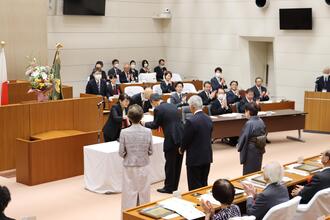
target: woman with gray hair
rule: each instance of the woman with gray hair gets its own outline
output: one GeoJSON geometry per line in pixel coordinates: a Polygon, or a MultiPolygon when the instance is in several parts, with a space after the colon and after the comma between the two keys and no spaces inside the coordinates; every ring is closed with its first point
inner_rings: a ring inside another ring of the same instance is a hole
{"type": "Polygon", "coordinates": [[[248,197],[246,203],[246,213],[249,215],[254,215],[257,220],[261,220],[268,211],[272,207],[289,200],[289,195],[286,186],[282,185],[282,180],[284,171],[282,166],[277,162],[271,162],[266,165],[263,169],[263,175],[264,179],[267,184],[263,192],[257,195],[256,190],[253,185],[242,183],[242,185],[248,197]]]}

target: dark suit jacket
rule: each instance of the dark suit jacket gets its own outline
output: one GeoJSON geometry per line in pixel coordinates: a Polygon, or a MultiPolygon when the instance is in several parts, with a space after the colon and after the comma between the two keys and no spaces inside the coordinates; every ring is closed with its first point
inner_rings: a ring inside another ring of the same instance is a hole
{"type": "Polygon", "coordinates": [[[108,76],[113,75],[119,75],[122,71],[119,69],[112,67],[114,68],[111,68],[108,72],[108,76]]]}
{"type": "Polygon", "coordinates": [[[195,114],[190,118],[186,120],[182,144],[182,150],[186,150],[186,166],[197,166],[206,165],[212,163],[213,159],[211,143],[211,137],[213,125],[212,121],[209,116],[204,113],[205,112],[200,111],[195,114]]]}
{"type": "Polygon", "coordinates": [[[120,89],[119,85],[117,85],[116,83],[115,88],[114,90],[113,87],[111,83],[107,85],[107,97],[113,96],[116,95],[120,95],[121,91],[120,93],[120,89]]]}
{"type": "Polygon", "coordinates": [[[327,168],[320,172],[315,174],[309,184],[305,185],[303,189],[299,194],[302,198],[300,202],[300,203],[304,204],[308,203],[317,192],[323,189],[330,187],[330,168],[327,168]]]}
{"type": "Polygon", "coordinates": [[[241,101],[241,98],[236,95],[231,89],[230,91],[229,91],[226,93],[227,101],[228,104],[234,104],[241,101]]]}
{"type": "Polygon", "coordinates": [[[93,94],[98,95],[107,96],[107,84],[105,80],[101,79],[101,81],[100,92],[99,90],[95,79],[90,80],[87,84],[86,89],[86,94],[93,94]]]}
{"type": "Polygon", "coordinates": [[[289,196],[287,188],[281,184],[273,183],[274,184],[269,184],[264,190],[262,193],[258,194],[255,200],[254,199],[250,197],[247,199],[246,206],[246,211],[248,215],[254,215],[256,218],[256,220],[261,220],[265,215],[268,211],[268,210],[277,205],[281,203],[285,202],[289,200],[289,196]]]}
{"type": "MultiPolygon", "coordinates": [[[[140,73],[149,73],[145,71],[144,68],[141,68],[140,71],[140,73]]],[[[150,73],[150,70],[149,71],[150,73]]]]}
{"type": "Polygon", "coordinates": [[[200,91],[202,92],[198,93],[198,97],[199,95],[202,99],[203,105],[208,105],[215,99],[210,99],[207,95],[205,91],[200,91]]]}
{"type": "Polygon", "coordinates": [[[149,111],[150,107],[151,109],[152,107],[150,100],[145,101],[143,105],[143,103],[141,95],[141,93],[137,93],[139,94],[136,94],[132,96],[130,101],[130,105],[136,104],[141,106],[143,109],[145,113],[149,111]]]}
{"type": "Polygon", "coordinates": [[[134,77],[136,82],[138,81],[138,79],[139,71],[135,69],[134,70],[130,69],[130,73],[133,74],[134,77]]]}
{"type": "Polygon", "coordinates": [[[119,79],[120,83],[128,83],[134,81],[132,80],[136,81],[136,79],[134,78],[134,74],[133,76],[133,80],[131,77],[132,75],[130,75],[131,73],[128,74],[128,78],[127,79],[126,74],[124,71],[119,74],[119,79]]]}
{"type": "MultiPolygon", "coordinates": [[[[105,71],[102,70],[102,79],[107,80],[107,76],[105,71]]],[[[94,79],[93,73],[91,73],[89,79],[90,80],[94,79]]]]}
{"type": "MultiPolygon", "coordinates": [[[[104,136],[106,136],[110,141],[114,141],[118,139],[120,135],[121,127],[122,129],[123,115],[123,110],[120,105],[121,104],[117,104],[112,106],[109,117],[106,123],[103,128],[104,136]]],[[[127,114],[127,108],[125,111],[126,111],[127,114]]]]}
{"type": "MultiPolygon", "coordinates": [[[[220,84],[216,77],[214,77],[210,80],[211,82],[212,90],[218,90],[219,88],[226,89],[227,89],[227,85],[224,85],[220,84]]],[[[220,80],[221,82],[221,77],[220,80]]]]}
{"type": "Polygon", "coordinates": [[[164,82],[163,80],[160,84],[160,86],[163,94],[164,93],[170,93],[175,91],[175,89],[172,81],[172,84],[166,84],[165,80],[164,82]]]}
{"type": "Polygon", "coordinates": [[[147,122],[145,125],[147,128],[156,129],[160,127],[163,129],[164,137],[165,138],[164,143],[164,152],[166,152],[174,149],[178,149],[181,145],[182,138],[183,132],[183,125],[181,121],[181,115],[175,105],[167,103],[162,103],[154,109],[154,121],[152,122],[147,122]]]}
{"type": "Polygon", "coordinates": [[[159,66],[158,66],[154,68],[154,72],[156,72],[156,77],[157,81],[163,81],[164,73],[166,70],[165,66],[164,68],[162,68],[159,66]]]}
{"type": "Polygon", "coordinates": [[[12,218],[10,218],[4,215],[4,213],[0,213],[0,220],[16,220],[12,218]]]}
{"type": "Polygon", "coordinates": [[[182,98],[184,95],[183,93],[180,99],[179,94],[178,96],[177,92],[173,92],[171,95],[170,99],[170,103],[176,105],[178,107],[180,107],[188,105],[185,101],[183,104],[182,100],[182,98]]]}
{"type": "Polygon", "coordinates": [[[222,108],[221,104],[219,100],[220,99],[215,99],[211,104],[211,115],[220,115],[228,113],[232,113],[232,110],[228,104],[228,109],[222,108]]]}
{"type": "Polygon", "coordinates": [[[245,111],[245,106],[249,103],[246,98],[247,97],[243,97],[239,103],[237,107],[237,111],[240,113],[244,113],[245,111]]]}
{"type": "MultiPolygon", "coordinates": [[[[254,98],[255,100],[260,99],[260,101],[268,101],[269,99],[269,97],[268,96],[262,97],[260,97],[261,95],[257,87],[255,86],[254,85],[251,89],[253,90],[254,94],[254,98]]],[[[261,87],[261,91],[263,92],[267,92],[267,88],[262,86],[261,87]]]]}
{"type": "Polygon", "coordinates": [[[315,83],[316,83],[315,88],[316,86],[315,90],[319,92],[322,92],[323,89],[326,89],[328,93],[329,91],[330,93],[330,75],[328,78],[327,82],[324,81],[324,76],[320,76],[322,77],[318,77],[315,83]]]}

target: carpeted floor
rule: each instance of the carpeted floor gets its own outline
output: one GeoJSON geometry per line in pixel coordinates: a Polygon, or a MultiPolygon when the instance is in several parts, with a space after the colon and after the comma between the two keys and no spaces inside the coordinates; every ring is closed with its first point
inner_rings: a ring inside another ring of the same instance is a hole
{"type": "MultiPolygon", "coordinates": [[[[84,189],[83,175],[76,177],[31,187],[16,183],[15,178],[11,175],[5,175],[5,177],[0,176],[0,184],[8,186],[12,194],[12,201],[6,211],[6,214],[17,219],[28,216],[37,216],[37,220],[115,220],[120,219],[121,194],[116,194],[106,195],[93,193],[84,189]]],[[[267,146],[267,151],[264,157],[264,164],[270,161],[278,161],[282,164],[297,160],[299,156],[307,157],[316,155],[327,149],[330,149],[330,135],[306,133],[303,133],[303,138],[307,141],[303,143],[292,141],[285,138],[288,135],[297,135],[296,131],[290,132],[269,133],[269,139],[273,142],[267,146]]],[[[239,163],[239,156],[235,148],[220,144],[214,144],[214,161],[212,165],[209,177],[209,185],[219,178],[232,178],[240,176],[242,172],[242,168],[239,163]]],[[[156,189],[162,187],[163,183],[152,184],[151,191],[151,199],[155,200],[170,196],[167,194],[159,194],[156,189]]],[[[187,185],[185,165],[183,163],[180,185],[180,191],[183,192],[187,191],[187,185]]]]}

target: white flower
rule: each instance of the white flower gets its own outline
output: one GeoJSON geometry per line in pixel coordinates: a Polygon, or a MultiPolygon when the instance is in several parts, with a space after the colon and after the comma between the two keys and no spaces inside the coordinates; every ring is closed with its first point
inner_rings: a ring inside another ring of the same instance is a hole
{"type": "Polygon", "coordinates": [[[47,77],[48,77],[46,73],[42,72],[41,75],[43,79],[47,79],[47,77]]]}
{"type": "Polygon", "coordinates": [[[35,71],[34,70],[31,74],[32,77],[35,77],[39,75],[39,73],[35,71]]]}

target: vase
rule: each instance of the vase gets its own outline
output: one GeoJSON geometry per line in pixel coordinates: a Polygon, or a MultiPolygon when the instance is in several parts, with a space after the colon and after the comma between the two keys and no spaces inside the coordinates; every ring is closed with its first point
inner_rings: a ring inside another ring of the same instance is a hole
{"type": "Polygon", "coordinates": [[[37,101],[39,102],[43,102],[48,100],[48,95],[45,94],[47,93],[41,92],[37,92],[37,101]]]}

